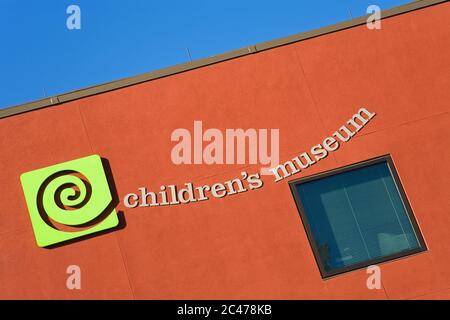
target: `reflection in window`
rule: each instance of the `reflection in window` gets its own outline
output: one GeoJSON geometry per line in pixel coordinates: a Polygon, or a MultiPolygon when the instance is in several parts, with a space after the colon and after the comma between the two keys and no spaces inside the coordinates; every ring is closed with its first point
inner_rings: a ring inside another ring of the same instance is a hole
{"type": "Polygon", "coordinates": [[[357,168],[344,169],[328,175],[321,175],[314,179],[295,181],[291,183],[297,201],[315,251],[323,275],[327,276],[404,255],[424,250],[423,240],[415,227],[415,223],[406,206],[391,171],[393,167],[386,157],[376,161],[372,161],[357,168]]]}

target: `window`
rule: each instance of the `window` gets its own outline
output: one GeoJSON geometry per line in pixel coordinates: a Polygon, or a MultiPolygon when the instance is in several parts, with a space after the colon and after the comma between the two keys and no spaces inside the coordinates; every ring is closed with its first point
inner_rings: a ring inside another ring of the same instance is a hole
{"type": "Polygon", "coordinates": [[[317,262],[323,278],[426,250],[424,242],[402,188],[390,157],[386,156],[313,176],[291,181],[290,185],[317,262]]]}

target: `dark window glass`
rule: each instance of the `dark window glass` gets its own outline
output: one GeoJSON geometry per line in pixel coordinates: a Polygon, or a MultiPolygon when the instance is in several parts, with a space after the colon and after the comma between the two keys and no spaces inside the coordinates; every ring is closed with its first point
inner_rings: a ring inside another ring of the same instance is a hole
{"type": "Polygon", "coordinates": [[[392,165],[390,158],[383,157],[379,159],[335,171],[324,175],[291,182],[291,186],[299,208],[323,276],[327,276],[362,267],[378,262],[421,251],[425,249],[422,239],[417,229],[416,224],[405,199],[392,165]]]}

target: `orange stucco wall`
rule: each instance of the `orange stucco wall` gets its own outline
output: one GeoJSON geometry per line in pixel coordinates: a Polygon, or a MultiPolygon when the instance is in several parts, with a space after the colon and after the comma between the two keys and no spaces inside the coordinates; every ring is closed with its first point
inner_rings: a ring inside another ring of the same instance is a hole
{"type": "Polygon", "coordinates": [[[446,3],[383,20],[381,30],[369,30],[364,26],[357,27],[130,87],[6,118],[0,120],[0,298],[135,298],[139,299],[206,298],[266,299],[337,298],[399,299],[408,298],[450,298],[450,166],[450,41],[450,4],[446,3]],[[243,167],[249,172],[257,172],[256,165],[174,165],[169,155],[174,144],[169,136],[175,128],[192,128],[194,120],[201,120],[206,128],[280,128],[280,160],[285,161],[319,143],[348,120],[362,105],[378,114],[357,136],[318,164],[293,177],[297,178],[390,153],[428,248],[426,252],[382,264],[382,290],[367,290],[365,270],[357,270],[325,280],[321,277],[286,180],[276,183],[269,177],[264,178],[265,185],[261,189],[225,198],[177,206],[127,209],[121,202],[116,208],[124,213],[126,225],[123,229],[53,249],[43,249],[36,246],[19,179],[20,173],[96,153],[109,160],[119,198],[141,186],[156,190],[162,185],[186,183],[209,184],[237,177],[243,167]],[[82,273],[82,290],[66,289],[66,267],[72,264],[80,265],[82,273]]]}

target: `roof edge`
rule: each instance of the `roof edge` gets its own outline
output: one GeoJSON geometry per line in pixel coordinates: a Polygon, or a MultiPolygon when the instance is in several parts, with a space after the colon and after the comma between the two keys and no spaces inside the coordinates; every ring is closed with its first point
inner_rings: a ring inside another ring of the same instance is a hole
{"type": "MultiPolygon", "coordinates": [[[[0,111],[0,119],[39,109],[60,104],[67,102],[102,93],[157,79],[210,65],[282,46],[316,37],[362,25],[366,23],[368,15],[331,25],[281,38],[264,42],[210,57],[204,58],[181,64],[176,65],[130,77],[69,92],[50,97],[2,109],[0,111]]],[[[381,18],[383,19],[446,2],[448,0],[420,0],[385,10],[381,11],[381,18]]]]}

